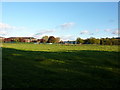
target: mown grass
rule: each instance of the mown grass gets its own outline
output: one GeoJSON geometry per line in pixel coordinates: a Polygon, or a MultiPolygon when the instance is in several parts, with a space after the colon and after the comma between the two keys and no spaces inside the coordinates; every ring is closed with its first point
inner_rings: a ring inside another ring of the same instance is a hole
{"type": "Polygon", "coordinates": [[[120,62],[118,58],[120,53],[118,50],[118,46],[110,46],[104,45],[106,46],[98,45],[71,45],[67,46],[63,45],[52,45],[24,44],[12,44],[8,43],[10,44],[3,44],[2,50],[3,52],[3,59],[2,63],[3,67],[3,88],[25,88],[29,87],[34,88],[116,88],[120,87],[119,85],[120,79],[120,68],[119,64],[120,62]]]}

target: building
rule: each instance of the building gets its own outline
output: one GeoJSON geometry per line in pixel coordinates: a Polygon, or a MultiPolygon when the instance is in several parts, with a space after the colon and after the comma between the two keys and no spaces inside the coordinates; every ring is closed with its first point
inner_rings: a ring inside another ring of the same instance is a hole
{"type": "Polygon", "coordinates": [[[5,38],[0,36],[0,43],[3,42],[5,38]]]}
{"type": "Polygon", "coordinates": [[[74,41],[63,41],[64,44],[76,44],[78,42],[74,41]]]}
{"type": "Polygon", "coordinates": [[[37,41],[37,39],[33,37],[8,37],[10,38],[6,38],[5,37],[4,42],[30,42],[37,41]]]}

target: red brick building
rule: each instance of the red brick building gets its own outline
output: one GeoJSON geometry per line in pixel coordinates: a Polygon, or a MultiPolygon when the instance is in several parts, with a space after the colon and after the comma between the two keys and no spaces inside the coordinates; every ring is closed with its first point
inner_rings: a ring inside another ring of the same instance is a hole
{"type": "Polygon", "coordinates": [[[10,38],[6,38],[5,37],[4,42],[30,42],[37,41],[37,39],[33,37],[8,37],[10,38]]]}

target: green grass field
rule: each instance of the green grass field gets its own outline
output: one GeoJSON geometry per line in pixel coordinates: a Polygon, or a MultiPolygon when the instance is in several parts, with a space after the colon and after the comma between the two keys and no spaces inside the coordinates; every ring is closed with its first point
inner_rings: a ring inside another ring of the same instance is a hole
{"type": "Polygon", "coordinates": [[[40,44],[24,44],[16,43],[10,44],[12,43],[5,43],[7,44],[3,44],[2,49],[2,58],[3,74],[2,72],[3,78],[3,83],[2,81],[3,88],[25,88],[29,87],[34,88],[116,88],[120,87],[119,85],[120,79],[120,62],[118,58],[118,57],[120,53],[118,50],[118,46],[110,46],[104,45],[106,46],[98,45],[71,45],[67,46],[63,45],[50,45],[44,44],[46,45],[40,44]]]}

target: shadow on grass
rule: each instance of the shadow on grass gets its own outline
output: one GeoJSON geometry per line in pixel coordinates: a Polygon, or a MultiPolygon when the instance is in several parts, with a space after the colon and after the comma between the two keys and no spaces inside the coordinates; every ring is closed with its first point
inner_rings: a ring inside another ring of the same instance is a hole
{"type": "Polygon", "coordinates": [[[120,67],[119,65],[120,61],[118,60],[119,52],[96,51],[91,51],[87,50],[83,51],[69,51],[53,52],[33,51],[29,51],[19,50],[8,48],[3,48],[3,62],[3,88],[25,88],[29,87],[44,88],[52,88],[56,87],[65,88],[75,88],[73,87],[80,88],[115,88],[120,87],[118,83],[119,83],[120,79],[120,67]]]}

